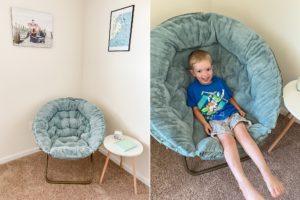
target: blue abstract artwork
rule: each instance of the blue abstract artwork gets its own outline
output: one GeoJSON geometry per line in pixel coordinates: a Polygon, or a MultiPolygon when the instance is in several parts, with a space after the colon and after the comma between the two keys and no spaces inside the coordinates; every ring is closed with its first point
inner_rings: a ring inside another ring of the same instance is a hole
{"type": "Polygon", "coordinates": [[[131,32],[132,28],[133,19],[134,5],[126,7],[111,12],[110,23],[109,41],[108,50],[111,51],[129,51],[130,49],[131,32]]]}

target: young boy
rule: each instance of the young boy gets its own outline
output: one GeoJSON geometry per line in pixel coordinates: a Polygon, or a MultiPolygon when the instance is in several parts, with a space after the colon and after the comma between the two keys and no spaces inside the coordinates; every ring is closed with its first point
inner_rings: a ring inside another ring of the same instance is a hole
{"type": "Polygon", "coordinates": [[[207,134],[218,138],[224,150],[224,155],[230,169],[235,177],[246,200],[257,200],[264,199],[257,191],[249,181],[246,176],[242,168],[236,142],[237,140],[259,169],[270,192],[273,197],[278,197],[284,193],[284,188],[282,184],[272,173],[266,163],[260,150],[248,132],[245,123],[252,124],[248,120],[244,118],[245,113],[239,106],[233,97],[231,91],[223,80],[213,75],[212,60],[211,56],[207,52],[200,50],[196,50],[190,54],[189,59],[190,71],[196,79],[194,82],[189,85],[187,92],[188,97],[187,102],[188,106],[192,107],[194,115],[200,122],[203,126],[205,131],[207,134]]]}

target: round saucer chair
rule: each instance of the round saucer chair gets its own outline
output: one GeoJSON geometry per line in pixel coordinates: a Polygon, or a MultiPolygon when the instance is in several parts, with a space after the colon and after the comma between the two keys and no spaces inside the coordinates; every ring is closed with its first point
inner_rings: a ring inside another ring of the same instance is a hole
{"type": "Polygon", "coordinates": [[[102,143],[105,133],[105,123],[103,114],[96,106],[83,99],[75,98],[61,98],[59,99],[53,100],[44,105],[38,112],[33,123],[33,131],[36,141],[39,146],[47,155],[45,175],[47,182],[52,183],[73,183],[86,184],[91,183],[92,179],[81,181],[62,181],[52,180],[48,178],[48,162],[49,156],[59,159],[68,160],[76,160],[85,158],[91,156],[91,167],[92,165],[92,155],[102,143]]]}
{"type": "MultiPolygon", "coordinates": [[[[186,87],[194,80],[188,69],[188,56],[193,50],[202,49],[209,52],[213,57],[214,74],[224,79],[233,92],[235,98],[239,104],[247,113],[246,117],[253,122],[249,131],[254,139],[258,143],[264,140],[275,126],[278,116],[281,102],[282,90],[282,82],[281,75],[274,56],[269,46],[260,36],[236,20],[214,13],[193,13],[174,17],[164,22],[151,31],[151,134],[157,141],[185,157],[199,157],[203,160],[217,160],[224,159],[222,147],[218,141],[206,135],[202,126],[193,116],[192,109],[186,105],[186,87]]],[[[207,172],[212,170],[204,170],[199,174],[207,172]]],[[[188,168],[191,173],[195,172],[188,168]]]]}

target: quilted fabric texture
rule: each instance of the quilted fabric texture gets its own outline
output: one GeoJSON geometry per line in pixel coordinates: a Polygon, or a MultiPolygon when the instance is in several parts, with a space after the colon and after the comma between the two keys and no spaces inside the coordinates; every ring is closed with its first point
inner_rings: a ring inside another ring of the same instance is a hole
{"type": "Polygon", "coordinates": [[[234,94],[234,98],[247,113],[246,117],[253,122],[249,131],[256,142],[261,142],[271,131],[275,127],[281,102],[282,90],[282,82],[281,75],[274,56],[266,42],[257,34],[236,20],[214,13],[195,13],[178,16],[170,19],[151,30],[151,134],[155,139],[169,148],[185,156],[191,157],[198,156],[205,160],[223,159],[223,149],[217,140],[206,136],[201,125],[193,116],[192,110],[186,104],[186,88],[194,80],[188,69],[188,56],[194,49],[202,49],[208,51],[213,57],[214,74],[224,79],[234,94]]]}
{"type": "Polygon", "coordinates": [[[103,114],[96,106],[83,99],[68,97],[70,98],[62,98],[51,101],[44,105],[37,114],[33,123],[33,130],[35,137],[37,143],[44,152],[56,158],[73,160],[87,157],[98,149],[104,138],[105,130],[105,123],[103,114]]]}

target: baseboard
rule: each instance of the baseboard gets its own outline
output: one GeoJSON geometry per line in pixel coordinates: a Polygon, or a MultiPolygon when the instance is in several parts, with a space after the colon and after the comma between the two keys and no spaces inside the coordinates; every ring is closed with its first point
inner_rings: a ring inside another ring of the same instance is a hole
{"type": "MultiPolygon", "coordinates": [[[[289,112],[283,105],[280,109],[280,114],[284,115],[284,116],[288,114],[289,112]]],[[[299,124],[300,124],[300,120],[296,120],[295,122],[299,124]]],[[[290,118],[291,118],[291,116],[287,116],[290,118]]],[[[291,114],[290,113],[290,115],[291,115],[291,114]]]]}
{"type": "Polygon", "coordinates": [[[284,106],[281,106],[280,110],[280,114],[285,115],[289,112],[288,111],[284,106]]]}
{"type": "Polygon", "coordinates": [[[39,148],[40,147],[37,147],[30,149],[19,152],[2,158],[0,158],[0,165],[6,163],[20,158],[26,156],[30,155],[39,151],[40,151],[39,148]]]}
{"type": "MultiPolygon", "coordinates": [[[[150,187],[150,180],[151,179],[147,178],[137,171],[136,173],[136,177],[142,182],[149,187],[150,187]]],[[[111,160],[118,165],[119,165],[120,161],[120,157],[115,155],[111,154],[110,159],[111,160]]],[[[123,162],[123,169],[125,169],[128,173],[133,174],[131,164],[130,167],[127,163],[123,162]]],[[[100,146],[99,150],[102,154],[107,155],[107,150],[102,146],[100,146]]]]}

